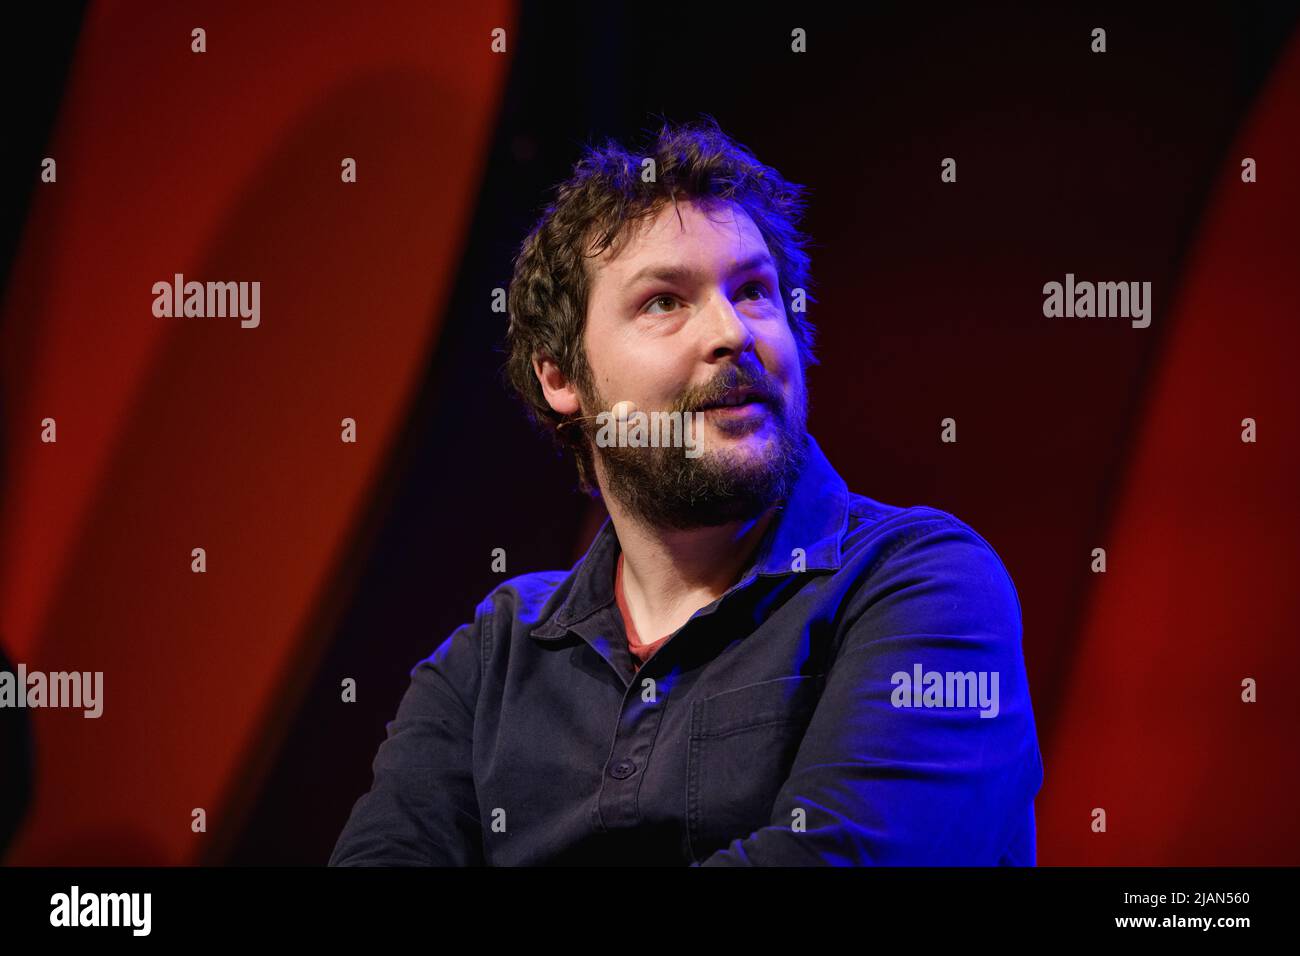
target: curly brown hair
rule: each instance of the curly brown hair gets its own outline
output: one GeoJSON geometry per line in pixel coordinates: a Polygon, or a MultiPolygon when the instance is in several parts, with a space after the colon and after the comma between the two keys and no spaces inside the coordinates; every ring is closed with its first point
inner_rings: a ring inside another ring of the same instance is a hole
{"type": "Polygon", "coordinates": [[[532,364],[535,356],[550,357],[581,392],[591,393],[592,376],[583,344],[590,280],[587,263],[615,243],[633,223],[654,218],[666,203],[686,198],[707,208],[733,202],[748,214],[763,237],[778,269],[782,299],[804,370],[818,361],[813,353],[814,330],[804,311],[792,309],[796,289],[806,302],[815,302],[808,249],[811,240],[797,228],[806,208],[805,187],[788,181],[723,132],[713,117],[703,114],[701,119],[682,124],[665,122],[642,151],[630,151],[611,139],[598,147],[588,147],[568,178],[554,188],[554,197],[519,248],[507,297],[506,361],[502,371],[509,386],[522,400],[529,419],[562,448],[574,452],[580,488],[591,496],[599,496],[592,477],[591,450],[581,428],[562,427],[573,418],[556,412],[546,400],[532,364]],[[654,159],[655,181],[644,182],[640,171],[645,158],[654,159]]]}

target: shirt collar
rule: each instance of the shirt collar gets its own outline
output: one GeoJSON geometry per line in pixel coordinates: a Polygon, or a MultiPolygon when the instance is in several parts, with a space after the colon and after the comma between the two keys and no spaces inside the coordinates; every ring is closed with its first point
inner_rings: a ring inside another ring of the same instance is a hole
{"type": "MultiPolygon", "coordinates": [[[[757,557],[742,580],[758,575],[775,576],[796,573],[797,548],[804,552],[800,570],[838,570],[842,563],[842,543],[849,521],[849,493],[845,481],[836,472],[812,435],[807,433],[807,457],[789,497],[779,509],[757,550],[757,557]]],[[[530,633],[540,638],[558,638],[565,634],[568,627],[584,619],[614,601],[614,570],[621,549],[611,520],[607,516],[589,548],[569,575],[570,589],[557,611],[530,633]]]]}

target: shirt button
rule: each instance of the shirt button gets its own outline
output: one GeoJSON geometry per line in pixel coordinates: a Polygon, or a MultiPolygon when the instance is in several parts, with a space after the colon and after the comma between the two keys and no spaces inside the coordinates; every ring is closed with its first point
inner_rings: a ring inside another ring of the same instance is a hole
{"type": "Polygon", "coordinates": [[[624,779],[632,775],[636,771],[636,766],[631,760],[622,760],[612,766],[611,771],[611,775],[617,779],[624,779]]]}

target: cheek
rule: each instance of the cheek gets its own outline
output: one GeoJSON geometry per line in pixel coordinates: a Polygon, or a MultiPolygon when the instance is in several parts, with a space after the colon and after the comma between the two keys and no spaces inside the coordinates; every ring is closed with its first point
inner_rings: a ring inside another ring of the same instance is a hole
{"type": "Polygon", "coordinates": [[[610,341],[607,333],[589,330],[584,337],[584,342],[587,352],[587,362],[593,383],[601,393],[608,394],[609,389],[618,387],[620,361],[617,344],[610,341]]]}
{"type": "Polygon", "coordinates": [[[800,368],[799,355],[797,343],[788,327],[783,322],[779,331],[775,331],[761,352],[764,363],[771,373],[778,374],[785,381],[791,383],[798,377],[800,368]]]}
{"type": "Polygon", "coordinates": [[[782,389],[788,403],[798,402],[804,391],[805,383],[797,344],[791,335],[786,335],[772,354],[775,365],[769,366],[769,372],[780,379],[782,389]]]}
{"type": "Polygon", "coordinates": [[[636,348],[621,347],[604,352],[597,358],[591,357],[592,374],[601,396],[611,404],[626,400],[635,401],[639,407],[650,409],[664,407],[676,400],[677,395],[689,379],[689,364],[679,366],[665,355],[649,353],[643,342],[636,348]]]}

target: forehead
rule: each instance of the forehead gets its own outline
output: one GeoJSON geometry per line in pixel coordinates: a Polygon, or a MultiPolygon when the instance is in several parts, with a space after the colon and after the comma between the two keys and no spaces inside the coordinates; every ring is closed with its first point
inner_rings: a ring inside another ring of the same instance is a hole
{"type": "Polygon", "coordinates": [[[646,265],[659,264],[667,266],[682,265],[723,270],[737,262],[768,251],[766,243],[757,227],[743,208],[731,202],[721,201],[706,205],[688,199],[665,203],[653,217],[630,224],[610,247],[590,260],[593,281],[609,284],[625,282],[646,265]]]}

